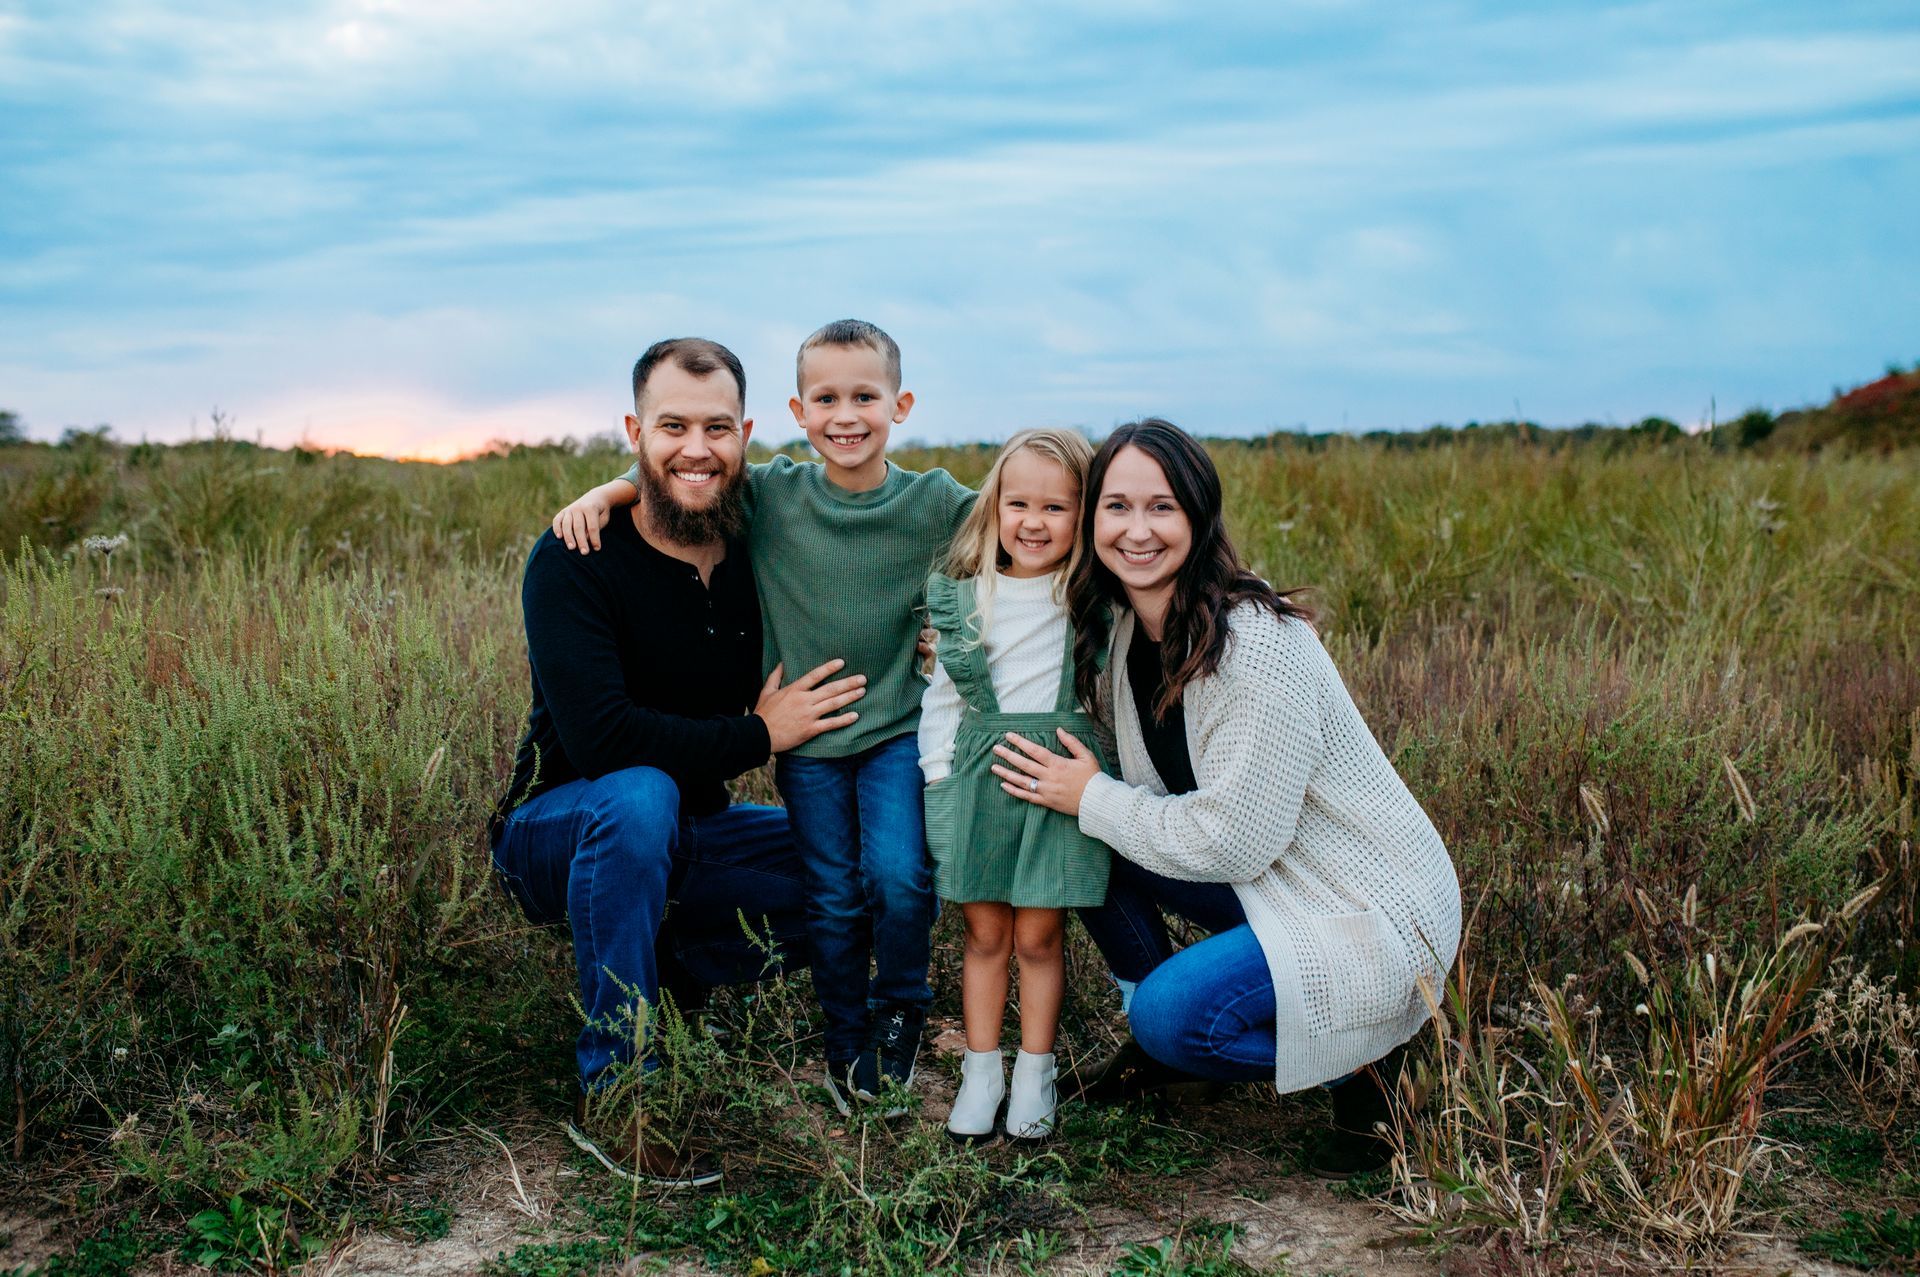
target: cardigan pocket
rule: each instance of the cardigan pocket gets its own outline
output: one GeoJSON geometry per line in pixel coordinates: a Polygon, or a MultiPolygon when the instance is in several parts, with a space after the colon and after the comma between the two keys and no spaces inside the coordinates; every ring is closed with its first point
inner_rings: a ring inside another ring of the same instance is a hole
{"type": "Polygon", "coordinates": [[[1352,913],[1312,917],[1309,922],[1320,943],[1332,984],[1330,990],[1330,1024],[1334,1031],[1361,1030],[1405,1015],[1410,984],[1402,972],[1403,962],[1399,959],[1397,938],[1379,909],[1352,913]]]}

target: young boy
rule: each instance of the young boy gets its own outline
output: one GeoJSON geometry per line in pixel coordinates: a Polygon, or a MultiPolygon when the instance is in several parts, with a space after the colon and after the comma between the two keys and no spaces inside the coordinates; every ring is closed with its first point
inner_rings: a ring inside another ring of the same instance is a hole
{"type": "MultiPolygon", "coordinates": [[[[775,772],[805,872],[814,982],[826,1020],[827,1086],[835,1106],[846,1111],[846,1093],[873,1100],[887,1081],[910,1087],[931,993],[928,979],[933,893],[925,844],[916,730],[923,683],[914,670],[917,616],[928,571],[952,537],[977,495],[940,469],[920,474],[893,467],[884,456],[890,428],[908,418],[914,396],[901,390],[899,347],[883,330],[862,320],[841,320],[822,327],[802,342],[797,359],[797,394],[788,405],[823,462],[798,463],[785,456],[748,468],[748,548],[758,586],[764,628],[763,669],[810,670],[837,656],[868,680],[857,720],[776,757],[775,772]]],[[[635,500],[637,473],[631,470],[559,512],[553,526],[569,546],[588,553],[613,507],[635,500]]]]}

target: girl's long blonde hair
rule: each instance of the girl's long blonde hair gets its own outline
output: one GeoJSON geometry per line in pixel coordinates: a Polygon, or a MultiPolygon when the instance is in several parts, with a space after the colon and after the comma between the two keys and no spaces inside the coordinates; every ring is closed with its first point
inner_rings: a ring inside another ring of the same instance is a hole
{"type": "MultiPolygon", "coordinates": [[[[1006,566],[1007,560],[999,539],[998,512],[1004,466],[1010,457],[1025,450],[1060,465],[1074,484],[1084,511],[1087,475],[1094,455],[1090,442],[1076,431],[1052,428],[1022,430],[1005,443],[981,485],[979,498],[955,535],[940,570],[954,579],[976,578],[974,613],[966,619],[983,636],[989,624],[995,569],[1006,566]]],[[[1053,586],[1056,599],[1065,604],[1067,583],[1079,567],[1086,552],[1085,536],[1079,530],[1087,521],[1076,519],[1076,534],[1069,553],[1055,573],[1053,586]]]]}

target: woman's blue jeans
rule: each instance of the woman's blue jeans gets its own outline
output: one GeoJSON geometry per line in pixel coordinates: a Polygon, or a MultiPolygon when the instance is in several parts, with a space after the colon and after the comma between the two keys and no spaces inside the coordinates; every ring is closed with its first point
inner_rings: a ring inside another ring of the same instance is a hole
{"type": "Polygon", "coordinates": [[[931,865],[926,848],[917,737],[909,733],[845,758],[815,758],[783,753],[776,761],[776,783],[786,805],[806,879],[806,918],[813,959],[813,982],[826,1020],[825,1053],[830,1064],[851,1061],[865,1045],[870,1004],[896,1003],[925,1009],[933,1000],[928,979],[931,929],[935,913],[931,865]]]}
{"type": "Polygon", "coordinates": [[[741,803],[701,818],[681,815],[678,786],[657,768],[636,767],[547,789],[508,814],[493,848],[494,867],[532,923],[571,923],[581,1002],[588,1016],[576,1046],[582,1085],[591,1090],[612,1063],[631,1059],[636,999],[652,1007],[662,986],[683,1003],[699,1000],[711,986],[753,981],[773,970],[805,966],[801,870],[784,810],[741,803]],[[772,949],[749,940],[741,923],[743,915],[772,949]]]}
{"type": "Polygon", "coordinates": [[[1154,873],[1115,855],[1105,905],[1078,912],[1116,977],[1137,983],[1128,1017],[1135,1040],[1155,1059],[1196,1076],[1222,1081],[1272,1080],[1276,1055],[1275,990],[1265,958],[1232,888],[1226,884],[1185,882],[1154,873]],[[1176,952],[1165,921],[1169,911],[1214,933],[1176,952]]]}

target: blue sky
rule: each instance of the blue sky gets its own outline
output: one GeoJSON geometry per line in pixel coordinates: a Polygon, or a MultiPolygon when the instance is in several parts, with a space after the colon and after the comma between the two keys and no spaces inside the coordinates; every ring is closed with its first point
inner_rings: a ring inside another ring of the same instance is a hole
{"type": "Polygon", "coordinates": [[[679,4],[570,0],[341,0],[322,4],[0,3],[0,399],[38,438],[105,421],[123,438],[184,439],[220,407],[243,436],[434,456],[499,437],[583,436],[618,426],[631,359],[653,338],[698,332],[741,352],[761,438],[790,439],[791,351],[815,325],[847,314],[874,319],[899,337],[918,404],[903,437],[990,440],[1038,423],[1106,427],[1151,412],[1207,433],[1414,427],[1515,414],[1557,424],[1801,405],[1920,357],[1920,8],[1901,3],[1385,4],[679,4]]]}

